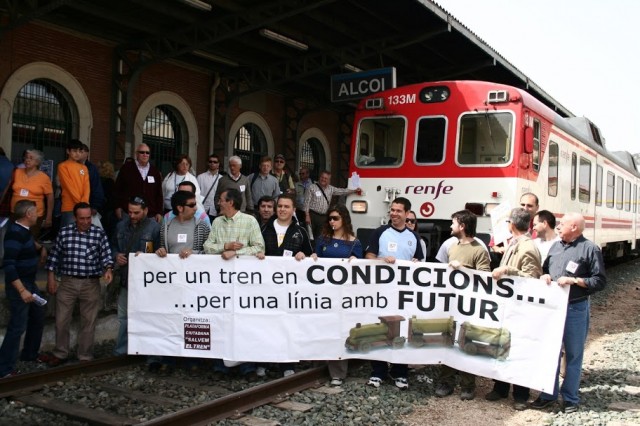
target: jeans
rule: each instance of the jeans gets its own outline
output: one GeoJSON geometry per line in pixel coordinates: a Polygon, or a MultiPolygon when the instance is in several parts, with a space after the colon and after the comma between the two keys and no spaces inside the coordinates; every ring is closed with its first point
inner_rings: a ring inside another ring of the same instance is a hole
{"type": "Polygon", "coordinates": [[[408,378],[408,364],[390,364],[385,361],[371,361],[372,369],[372,376],[377,377],[384,380],[389,374],[393,379],[399,378],[408,378]],[[389,365],[392,367],[389,369],[389,365]]]}
{"type": "MultiPolygon", "coordinates": [[[[245,375],[256,371],[256,364],[252,362],[247,362],[236,365],[241,375],[245,375]]],[[[213,370],[220,373],[227,374],[231,373],[231,367],[227,367],[222,359],[214,359],[214,365],[213,370]]]]}
{"type": "Polygon", "coordinates": [[[128,351],[128,300],[128,293],[127,288],[124,287],[120,289],[117,304],[117,316],[119,324],[119,328],[114,353],[115,356],[123,355],[127,355],[128,351]]]}
{"type": "MultiPolygon", "coordinates": [[[[20,340],[23,334],[26,331],[21,357],[22,360],[32,361],[37,358],[40,348],[44,325],[45,311],[45,307],[38,306],[34,303],[24,303],[19,294],[12,284],[7,283],[5,290],[10,309],[10,316],[5,336],[0,351],[0,378],[12,372],[18,359],[20,348],[20,340]]],[[[40,294],[35,283],[30,283],[22,282],[26,289],[35,294],[40,294]]]]}
{"type": "MultiPolygon", "coordinates": [[[[563,341],[566,357],[566,368],[565,377],[560,391],[563,401],[575,404],[579,404],[580,400],[578,394],[580,382],[584,349],[589,328],[590,306],[589,300],[579,302],[568,305],[564,330],[563,341]]],[[[558,398],[560,361],[560,355],[556,374],[553,394],[544,393],[540,394],[540,398],[546,400],[555,400],[558,398]]]]}

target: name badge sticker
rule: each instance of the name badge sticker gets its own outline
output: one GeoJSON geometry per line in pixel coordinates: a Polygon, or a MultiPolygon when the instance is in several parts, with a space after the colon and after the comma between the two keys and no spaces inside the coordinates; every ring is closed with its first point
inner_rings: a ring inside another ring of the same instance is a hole
{"type": "Polygon", "coordinates": [[[284,250],[283,253],[283,257],[291,257],[293,256],[293,252],[290,250],[284,250]]]}
{"type": "Polygon", "coordinates": [[[320,197],[321,196],[321,192],[319,191],[315,191],[315,195],[316,197],[320,197]]]}
{"type": "Polygon", "coordinates": [[[177,237],[177,242],[180,243],[186,243],[187,241],[187,234],[178,234],[177,237]]]}
{"type": "Polygon", "coordinates": [[[579,265],[575,262],[573,261],[569,261],[569,262],[567,265],[566,270],[571,273],[575,273],[579,265]]]}
{"type": "Polygon", "coordinates": [[[155,183],[155,179],[154,176],[147,176],[147,182],[150,183],[155,183]]]}
{"type": "Polygon", "coordinates": [[[25,197],[27,197],[29,195],[29,191],[26,189],[20,189],[20,196],[25,197]]]}
{"type": "Polygon", "coordinates": [[[396,242],[389,242],[387,248],[389,252],[397,252],[397,250],[398,246],[396,242]]]}
{"type": "Polygon", "coordinates": [[[245,192],[245,185],[239,185],[239,188],[241,192],[245,192]]]}

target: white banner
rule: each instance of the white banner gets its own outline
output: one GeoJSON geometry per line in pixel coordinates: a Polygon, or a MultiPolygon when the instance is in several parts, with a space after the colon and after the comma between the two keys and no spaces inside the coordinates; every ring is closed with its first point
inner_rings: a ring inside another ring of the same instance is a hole
{"type": "Polygon", "coordinates": [[[444,264],[400,261],[393,265],[371,260],[307,259],[299,262],[292,258],[270,257],[263,260],[246,256],[226,261],[215,255],[193,255],[184,260],[173,254],[161,259],[153,253],[129,257],[128,313],[129,353],[211,358],[241,361],[281,362],[303,360],[328,360],[355,358],[414,364],[444,363],[458,369],[552,393],[567,306],[568,289],[546,284],[539,280],[507,277],[495,281],[488,273],[469,270],[453,270],[444,264]]]}

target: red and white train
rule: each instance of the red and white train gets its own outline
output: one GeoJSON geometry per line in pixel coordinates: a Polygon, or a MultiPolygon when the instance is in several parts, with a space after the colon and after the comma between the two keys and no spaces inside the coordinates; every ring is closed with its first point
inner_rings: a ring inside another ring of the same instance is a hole
{"type": "Polygon", "coordinates": [[[585,118],[563,118],[524,90],[496,83],[476,81],[445,81],[411,85],[381,92],[361,100],[355,115],[350,174],[358,173],[363,193],[348,198],[354,229],[365,244],[371,231],[387,221],[390,201],[399,195],[410,200],[418,218],[420,234],[428,241],[428,258],[433,258],[441,242],[448,237],[451,213],[466,207],[478,215],[478,236],[488,239],[492,229],[489,212],[504,201],[516,208],[522,194],[530,191],[539,197],[540,207],[560,216],[570,211],[581,212],[587,221],[585,236],[598,244],[606,258],[622,257],[638,247],[640,219],[639,200],[640,175],[629,152],[608,152],[598,128],[585,118]]]}

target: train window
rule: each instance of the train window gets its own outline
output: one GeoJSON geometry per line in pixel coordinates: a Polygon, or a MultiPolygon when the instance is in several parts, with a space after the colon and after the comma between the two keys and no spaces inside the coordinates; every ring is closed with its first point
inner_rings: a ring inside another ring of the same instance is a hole
{"type": "Polygon", "coordinates": [[[591,181],[591,161],[588,160],[580,156],[580,169],[578,189],[579,195],[579,201],[585,203],[590,203],[591,181]]]}
{"type": "Polygon", "coordinates": [[[533,131],[533,154],[532,152],[533,160],[533,171],[539,171],[540,167],[539,160],[540,162],[540,128],[541,128],[539,120],[534,120],[533,131]]]}
{"type": "Polygon", "coordinates": [[[489,166],[506,164],[510,162],[512,153],[513,121],[513,114],[509,112],[485,112],[464,114],[461,119],[459,138],[457,150],[457,162],[461,165],[482,165],[489,166]]]}
{"type": "Polygon", "coordinates": [[[625,211],[631,211],[631,182],[629,181],[625,181],[624,208],[625,211]]]}
{"type": "Polygon", "coordinates": [[[596,190],[595,204],[600,206],[601,204],[602,206],[602,196],[603,174],[603,170],[602,166],[598,165],[596,167],[596,185],[595,192],[596,190]]]}
{"type": "Polygon", "coordinates": [[[356,163],[358,167],[386,167],[399,165],[402,161],[404,153],[404,145],[406,124],[405,119],[398,117],[380,117],[382,118],[364,119],[360,122],[360,131],[356,149],[356,163]]]}
{"type": "Polygon", "coordinates": [[[616,207],[617,209],[622,210],[623,206],[623,178],[621,177],[617,177],[616,182],[616,207]]]}
{"type": "Polygon", "coordinates": [[[607,179],[606,202],[606,206],[612,208],[614,207],[615,195],[614,196],[615,188],[615,175],[611,172],[607,172],[607,179]]]}
{"type": "Polygon", "coordinates": [[[637,212],[637,186],[635,183],[633,186],[633,211],[634,213],[637,212]]]}
{"type": "Polygon", "coordinates": [[[415,162],[419,164],[441,164],[444,160],[444,153],[446,138],[446,117],[429,117],[427,118],[421,118],[418,123],[417,136],[415,152],[415,162]]]}
{"type": "Polygon", "coordinates": [[[570,191],[572,200],[575,200],[576,196],[576,190],[577,184],[576,186],[577,176],[577,157],[576,153],[572,153],[571,160],[571,189],[570,191]]]}
{"type": "Polygon", "coordinates": [[[558,190],[558,159],[559,155],[558,144],[554,142],[550,142],[549,147],[549,154],[548,177],[548,195],[553,197],[557,196],[558,190]]]}

